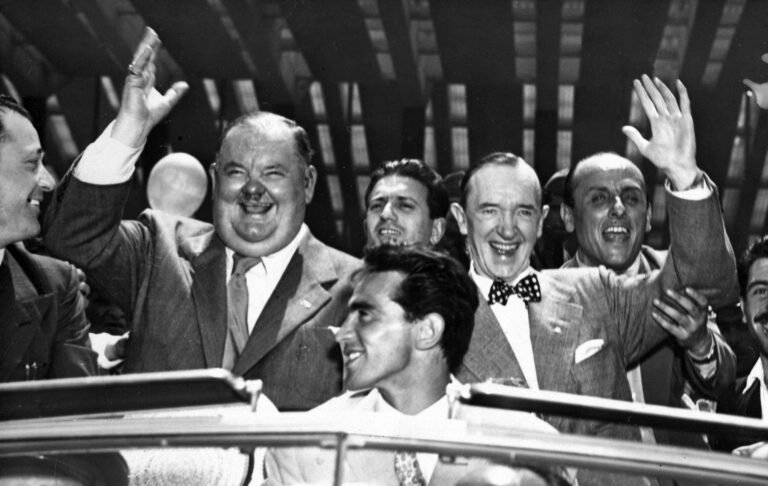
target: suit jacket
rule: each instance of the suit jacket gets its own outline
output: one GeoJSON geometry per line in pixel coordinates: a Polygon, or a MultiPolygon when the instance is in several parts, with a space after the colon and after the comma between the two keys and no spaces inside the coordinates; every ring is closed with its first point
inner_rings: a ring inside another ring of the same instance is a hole
{"type": "MultiPolygon", "coordinates": [[[[305,448],[291,448],[269,449],[265,457],[265,468],[268,485],[295,484],[332,484],[334,476],[336,452],[327,448],[313,447],[305,448]]],[[[350,483],[372,485],[385,485],[396,486],[400,484],[394,471],[394,455],[393,451],[351,448],[347,450],[343,464],[344,484],[350,483]]],[[[379,395],[366,390],[361,392],[350,392],[333,399],[310,412],[314,414],[327,414],[334,417],[346,417],[362,414],[376,413],[379,395]]],[[[438,460],[428,484],[436,486],[446,486],[455,484],[463,477],[472,471],[488,464],[487,460],[476,458],[461,458],[452,464],[438,460]]],[[[515,413],[510,422],[522,428],[535,431],[557,433],[551,427],[529,414],[515,413]]],[[[571,478],[565,470],[552,472],[562,478],[571,478]]],[[[458,413],[467,413],[471,418],[473,410],[458,413]]],[[[407,429],[407,424],[401,427],[407,429]]],[[[473,409],[478,407],[464,407],[473,409]]]]}
{"type": "MultiPolygon", "coordinates": [[[[687,381],[696,393],[693,398],[702,397],[715,401],[719,395],[731,387],[735,379],[736,361],[735,355],[727,344],[714,323],[709,323],[716,349],[717,369],[714,375],[708,379],[703,379],[687,354],[679,347],[671,336],[667,338],[640,361],[644,397],[646,403],[672,407],[687,408],[681,401],[687,381]]],[[[704,448],[708,447],[700,434],[693,434],[656,428],[654,434],[658,443],[704,448]]],[[[647,274],[662,267],[668,255],[667,251],[660,251],[643,245],[638,256],[640,260],[639,274],[647,274]]],[[[574,257],[564,263],[562,268],[580,268],[579,261],[574,257]]]]}
{"type": "MultiPolygon", "coordinates": [[[[671,251],[662,269],[636,278],[621,278],[605,268],[545,270],[539,273],[542,300],[528,305],[532,346],[540,389],[630,401],[631,396],[625,372],[628,363],[635,362],[667,337],[666,333],[651,317],[652,302],[664,288],[677,288],[683,284],[701,289],[714,306],[737,299],[735,260],[726,236],[717,197],[713,194],[703,201],[689,201],[669,194],[667,198],[671,236],[671,251]],[[595,352],[576,362],[576,350],[591,344],[595,352]]],[[[517,360],[484,295],[476,313],[472,342],[457,375],[461,382],[476,382],[495,377],[512,378],[526,382],[517,360]]],[[[635,427],[550,416],[550,421],[559,431],[639,440],[639,433],[635,427]]]]}
{"type": "MultiPolygon", "coordinates": [[[[216,235],[212,225],[191,219],[173,217],[158,211],[146,210],[137,221],[121,221],[121,209],[129,187],[128,183],[110,186],[89,185],[70,176],[59,186],[47,218],[46,241],[52,253],[65,256],[85,270],[92,283],[124,310],[131,321],[131,336],[126,353],[125,372],[137,372],[221,367],[227,326],[226,262],[225,246],[216,235]]],[[[308,234],[302,241],[258,319],[244,349],[234,365],[233,372],[250,379],[263,379],[265,392],[280,409],[304,410],[320,404],[341,391],[341,356],[328,325],[338,326],[346,316],[346,303],[352,291],[346,276],[360,264],[357,259],[326,246],[308,234]]]]}
{"type": "Polygon", "coordinates": [[[50,378],[86,376],[96,374],[96,354],[91,350],[88,337],[89,325],[85,317],[83,300],[79,292],[78,278],[72,265],[54,259],[29,253],[20,244],[8,245],[0,272],[0,382],[50,378]]]}
{"type": "MultiPolygon", "coordinates": [[[[733,386],[720,396],[717,407],[717,412],[726,414],[737,415],[751,418],[762,419],[762,412],[760,392],[760,384],[759,380],[754,380],[747,389],[747,377],[740,377],[733,386]]],[[[756,442],[754,438],[738,435],[740,434],[730,434],[726,436],[709,436],[714,449],[729,452],[736,448],[756,442]]],[[[760,359],[757,365],[762,366],[760,359]]]]}

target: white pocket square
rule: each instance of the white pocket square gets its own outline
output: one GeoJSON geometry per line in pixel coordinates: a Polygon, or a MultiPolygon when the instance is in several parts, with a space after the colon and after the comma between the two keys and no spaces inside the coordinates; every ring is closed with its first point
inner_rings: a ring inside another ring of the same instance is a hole
{"type": "Polygon", "coordinates": [[[601,349],[604,347],[605,343],[604,339],[593,339],[585,342],[578,346],[575,351],[575,363],[577,364],[583,361],[597,353],[601,349]]]}

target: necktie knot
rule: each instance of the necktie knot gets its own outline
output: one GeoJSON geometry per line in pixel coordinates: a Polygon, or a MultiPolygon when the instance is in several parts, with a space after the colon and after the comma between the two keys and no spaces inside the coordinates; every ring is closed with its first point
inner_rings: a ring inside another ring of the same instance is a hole
{"type": "Polygon", "coordinates": [[[506,305],[510,296],[514,294],[524,301],[526,306],[531,302],[541,302],[541,292],[537,276],[534,274],[530,274],[513,286],[500,279],[494,280],[491,287],[488,298],[489,306],[499,302],[502,305],[506,305]]]}
{"type": "Polygon", "coordinates": [[[233,256],[233,263],[232,276],[243,276],[254,266],[260,263],[261,259],[258,257],[250,257],[242,255],[235,253],[233,256]]]}

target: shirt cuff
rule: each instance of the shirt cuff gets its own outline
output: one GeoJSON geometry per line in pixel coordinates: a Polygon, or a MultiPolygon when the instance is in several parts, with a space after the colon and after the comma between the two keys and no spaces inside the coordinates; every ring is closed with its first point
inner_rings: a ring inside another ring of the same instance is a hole
{"type": "Polygon", "coordinates": [[[685,351],[689,360],[693,365],[702,379],[707,380],[713,377],[717,369],[718,359],[714,338],[710,333],[710,344],[707,353],[703,356],[696,356],[689,351],[685,351]]]}
{"type": "Polygon", "coordinates": [[[695,181],[691,186],[684,190],[678,191],[673,189],[670,181],[666,178],[665,185],[666,191],[682,199],[692,201],[698,201],[706,199],[712,194],[712,190],[702,173],[700,172],[695,181]]]}
{"type": "Polygon", "coordinates": [[[111,137],[114,120],[107,127],[97,139],[86,148],[73,171],[74,176],[79,180],[86,183],[97,185],[108,185],[124,183],[131,179],[136,163],[145,145],[136,148],[127,146],[111,137]]]}

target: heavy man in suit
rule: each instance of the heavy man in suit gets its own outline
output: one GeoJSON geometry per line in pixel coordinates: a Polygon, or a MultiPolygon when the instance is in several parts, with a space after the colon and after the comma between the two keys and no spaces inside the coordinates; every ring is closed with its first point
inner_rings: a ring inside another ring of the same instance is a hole
{"type": "MultiPolygon", "coordinates": [[[[701,290],[714,305],[734,299],[735,263],[724,229],[719,203],[706,177],[698,169],[695,158],[695,141],[688,94],[679,82],[680,105],[666,86],[645,76],[633,86],[651,123],[654,138],[646,140],[631,126],[623,129],[645,157],[652,161],[668,178],[667,197],[672,241],[670,254],[662,269],[634,279],[623,279],[604,268],[533,272],[528,262],[548,209],[542,206],[540,184],[531,166],[512,154],[491,154],[470,168],[462,183],[462,202],[451,206],[462,233],[466,235],[472,262],[470,273],[482,294],[471,345],[457,376],[463,382],[481,381],[491,378],[510,380],[532,388],[626,400],[631,397],[625,371],[628,363],[634,362],[671,333],[682,347],[698,355],[706,353],[712,339],[706,326],[684,321],[678,326],[658,326],[650,315],[663,290],[690,286],[701,290]]],[[[549,421],[563,432],[640,439],[636,428],[599,422],[552,417],[549,421]]]]}
{"type": "MultiPolygon", "coordinates": [[[[337,418],[344,417],[350,421],[372,419],[371,412],[383,420],[397,420],[397,427],[405,431],[427,422],[436,424],[450,416],[446,387],[451,381],[450,373],[458,367],[469,345],[478,298],[475,286],[458,262],[443,254],[420,247],[382,245],[370,250],[365,259],[365,266],[354,278],[355,286],[349,305],[349,316],[335,336],[344,356],[348,392],[331,400],[309,413],[337,418]]],[[[349,449],[342,464],[344,484],[357,483],[384,485],[452,485],[484,462],[475,459],[448,464],[438,460],[437,454],[349,449]]],[[[317,448],[270,449],[265,460],[268,484],[327,484],[334,478],[335,451],[317,448]]],[[[549,425],[528,413],[510,412],[509,422],[526,429],[556,433],[549,425]]]]}
{"type": "MultiPolygon", "coordinates": [[[[566,179],[564,203],[559,210],[567,231],[575,234],[578,246],[575,256],[564,263],[563,268],[595,267],[603,265],[620,275],[630,276],[643,275],[662,267],[668,252],[655,250],[642,243],[651,223],[651,207],[646,196],[646,184],[642,173],[633,162],[614,153],[599,153],[578,162],[572,169],[566,179]]],[[[638,363],[631,366],[627,375],[633,400],[637,402],[676,407],[685,407],[684,394],[691,399],[688,403],[700,398],[716,400],[718,395],[731,386],[735,378],[736,363],[735,356],[712,322],[711,342],[704,354],[697,356],[683,350],[669,337],[638,363]]],[[[664,295],[655,315],[660,319],[680,320],[685,319],[707,320],[707,302],[697,291],[689,289],[690,294],[672,291],[671,295],[664,295]]],[[[641,433],[645,442],[707,447],[700,434],[688,434],[660,429],[642,428],[641,433]]]]}
{"type": "Polygon", "coordinates": [[[154,88],[154,54],[159,42],[151,41],[139,47],[125,84],[122,103],[116,119],[93,145],[88,147],[69,176],[60,185],[47,220],[47,243],[52,253],[70,258],[84,268],[92,284],[107,293],[131,318],[131,337],[127,346],[125,372],[225,367],[240,375],[264,380],[264,391],[280,409],[308,409],[341,392],[341,357],[328,326],[340,324],[346,315],[346,301],[352,289],[344,277],[359,265],[359,261],[316,240],[303,223],[306,206],[312,199],[317,174],[310,162],[312,151],[305,131],[291,120],[266,112],[243,115],[227,128],[210,173],[213,180],[214,225],[152,211],[145,211],[138,221],[121,221],[121,212],[133,169],[151,128],[168,113],[186,89],[184,82],[173,85],[163,97],[154,88]]]}
{"type": "Polygon", "coordinates": [[[10,97],[0,95],[0,382],[90,375],[96,373],[96,355],[90,348],[88,337],[89,326],[85,316],[83,299],[79,291],[79,281],[72,265],[46,257],[30,254],[22,245],[21,241],[37,236],[40,230],[38,218],[43,193],[53,189],[54,181],[42,163],[44,153],[28,112],[10,97]]]}

